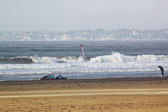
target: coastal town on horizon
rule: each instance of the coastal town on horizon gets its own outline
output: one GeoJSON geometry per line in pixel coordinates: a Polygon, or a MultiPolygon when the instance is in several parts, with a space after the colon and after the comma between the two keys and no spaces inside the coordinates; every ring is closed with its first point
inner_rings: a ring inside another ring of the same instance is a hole
{"type": "Polygon", "coordinates": [[[156,40],[168,40],[168,29],[160,29],[156,30],[152,29],[123,29],[109,30],[105,30],[101,28],[94,30],[88,30],[90,29],[84,30],[65,31],[0,31],[0,41],[114,41],[129,41],[134,40],[132,41],[141,40],[145,40],[146,41],[151,40],[155,41],[156,40]]]}

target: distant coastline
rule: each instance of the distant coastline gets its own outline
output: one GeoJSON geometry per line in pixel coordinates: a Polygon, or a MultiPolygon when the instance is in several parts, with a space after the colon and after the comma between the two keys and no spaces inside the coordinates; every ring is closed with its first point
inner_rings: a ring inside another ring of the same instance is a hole
{"type": "Polygon", "coordinates": [[[0,31],[0,41],[152,41],[161,41],[168,40],[168,29],[166,28],[164,29],[160,29],[156,30],[152,29],[125,29],[107,30],[102,29],[92,30],[85,30],[67,31],[26,31],[0,31]]]}

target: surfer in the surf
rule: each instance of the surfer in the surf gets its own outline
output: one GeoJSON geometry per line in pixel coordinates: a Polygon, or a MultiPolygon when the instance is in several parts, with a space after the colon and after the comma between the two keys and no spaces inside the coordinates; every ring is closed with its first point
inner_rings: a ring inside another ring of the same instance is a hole
{"type": "Polygon", "coordinates": [[[162,76],[160,77],[164,77],[164,68],[162,66],[158,66],[158,67],[161,72],[162,76]]]}

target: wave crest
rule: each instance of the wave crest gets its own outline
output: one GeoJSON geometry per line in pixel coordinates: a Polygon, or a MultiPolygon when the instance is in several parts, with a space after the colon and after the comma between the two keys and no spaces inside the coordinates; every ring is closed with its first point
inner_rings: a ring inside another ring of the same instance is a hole
{"type": "Polygon", "coordinates": [[[10,58],[0,58],[0,63],[4,63],[17,64],[29,64],[33,63],[33,60],[29,57],[12,57],[10,58]]]}
{"type": "Polygon", "coordinates": [[[146,55],[130,56],[126,55],[118,53],[119,52],[114,52],[110,55],[107,55],[94,57],[89,60],[92,62],[100,62],[98,63],[107,62],[115,62],[113,63],[118,62],[148,62],[163,61],[168,60],[168,56],[166,55],[146,55]]]}
{"type": "Polygon", "coordinates": [[[116,63],[120,62],[124,63],[131,62],[151,62],[164,61],[168,61],[168,55],[142,55],[132,56],[126,55],[116,52],[112,52],[112,54],[110,55],[106,55],[98,56],[90,58],[87,58],[87,60],[84,58],[80,56],[79,57],[75,56],[69,56],[51,57],[39,57],[35,56],[25,57],[20,57],[4,58],[0,58],[0,63],[11,64],[30,64],[35,63],[39,64],[48,63],[74,63],[72,62],[81,63],[85,62],[96,63],[116,63]]]}
{"type": "Polygon", "coordinates": [[[61,63],[76,62],[84,62],[85,61],[83,57],[69,56],[65,56],[61,57],[32,57],[33,62],[36,63],[61,63]]]}

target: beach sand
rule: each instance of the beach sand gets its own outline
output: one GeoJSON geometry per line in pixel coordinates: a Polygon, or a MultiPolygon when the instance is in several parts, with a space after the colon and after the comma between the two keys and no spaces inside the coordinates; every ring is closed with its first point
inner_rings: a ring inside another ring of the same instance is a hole
{"type": "Polygon", "coordinates": [[[44,81],[46,80],[38,81],[0,81],[0,112],[168,112],[168,78],[152,77],[154,78],[123,78],[101,79],[78,79],[58,80],[44,81]]]}

